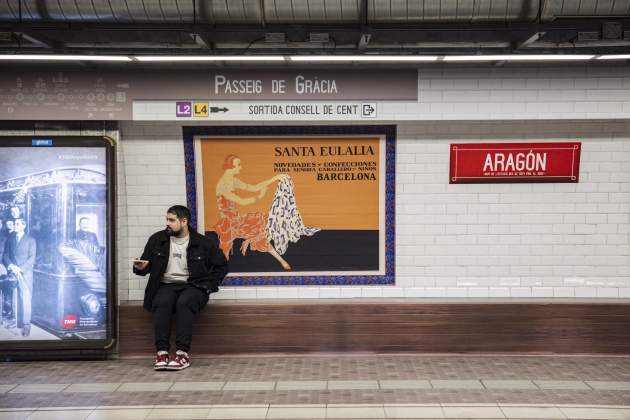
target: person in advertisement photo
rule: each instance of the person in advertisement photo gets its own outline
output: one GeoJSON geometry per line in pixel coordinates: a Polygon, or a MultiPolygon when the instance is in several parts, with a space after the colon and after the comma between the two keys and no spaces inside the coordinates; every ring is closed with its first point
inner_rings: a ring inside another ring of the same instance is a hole
{"type": "MultiPolygon", "coordinates": [[[[20,311],[21,315],[18,318],[17,327],[21,329],[21,334],[26,337],[30,335],[31,327],[31,317],[33,282],[33,267],[35,262],[36,248],[35,240],[25,232],[26,224],[23,218],[18,218],[14,220],[15,230],[15,234],[10,237],[5,246],[3,257],[3,263],[7,270],[8,282],[16,282],[18,291],[20,311]]],[[[14,312],[18,308],[10,308],[14,312]]]]}
{"type": "Polygon", "coordinates": [[[192,327],[196,315],[206,306],[210,294],[218,291],[218,287],[228,272],[228,264],[223,252],[207,237],[198,233],[189,224],[191,217],[190,210],[186,206],[176,205],[168,209],[166,215],[166,228],[153,234],[148,240],[141,257],[134,260],[133,273],[143,276],[150,275],[146,286],[143,307],[153,314],[154,335],[156,351],[153,370],[181,370],[187,368],[190,364],[189,352],[191,347],[192,327]],[[171,324],[173,315],[175,319],[176,335],[176,351],[173,357],[169,356],[171,324]]]}
{"type": "Polygon", "coordinates": [[[6,243],[10,236],[13,230],[13,224],[11,221],[11,230],[7,230],[7,224],[6,219],[0,214],[0,291],[2,298],[0,301],[0,311],[1,323],[6,326],[8,322],[7,318],[11,315],[11,300],[9,297],[10,288],[8,286],[8,281],[7,276],[8,272],[3,263],[3,256],[6,243]]]}
{"type": "Polygon", "coordinates": [[[95,246],[98,246],[98,240],[96,234],[90,230],[91,223],[89,217],[81,217],[79,221],[79,229],[76,233],[76,240],[84,240],[95,246]]]}
{"type": "Polygon", "coordinates": [[[102,340],[106,338],[107,306],[106,287],[108,274],[106,264],[107,248],[99,244],[99,238],[105,238],[107,229],[106,216],[107,198],[105,149],[92,147],[57,147],[45,148],[0,146],[0,216],[4,221],[0,234],[0,241],[4,243],[0,261],[4,270],[0,269],[0,290],[2,294],[2,316],[0,324],[0,341],[102,340]]]}

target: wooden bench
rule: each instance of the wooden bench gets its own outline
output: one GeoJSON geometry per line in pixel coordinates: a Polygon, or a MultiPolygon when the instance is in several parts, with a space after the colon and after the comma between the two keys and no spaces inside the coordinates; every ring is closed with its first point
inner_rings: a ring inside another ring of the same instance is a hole
{"type": "MultiPolygon", "coordinates": [[[[196,354],[304,353],[317,352],[370,352],[383,353],[406,352],[435,353],[501,353],[630,354],[630,301],[569,302],[523,301],[495,303],[490,302],[410,300],[406,299],[374,300],[339,300],[226,301],[213,301],[200,314],[194,327],[193,350],[196,354]]],[[[120,356],[147,355],[153,353],[151,314],[143,310],[139,303],[124,303],[119,308],[119,334],[118,351],[120,356]]]]}

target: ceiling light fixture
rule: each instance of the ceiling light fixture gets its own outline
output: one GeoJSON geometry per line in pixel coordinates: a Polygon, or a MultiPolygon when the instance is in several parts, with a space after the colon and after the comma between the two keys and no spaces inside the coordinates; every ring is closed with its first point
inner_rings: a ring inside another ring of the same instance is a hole
{"type": "Polygon", "coordinates": [[[626,59],[630,59],[630,54],[620,54],[614,55],[611,54],[607,55],[601,55],[595,58],[598,60],[607,60],[626,59]]]}
{"type": "Polygon", "coordinates": [[[0,60],[21,61],[104,61],[127,62],[132,61],[131,57],[125,56],[92,55],[72,55],[50,54],[12,54],[8,55],[0,54],[0,60]]]}
{"type": "Polygon", "coordinates": [[[578,54],[569,54],[563,55],[559,54],[555,55],[547,55],[539,54],[541,55],[521,54],[505,54],[503,55],[477,55],[445,56],[443,57],[443,61],[456,62],[470,62],[493,61],[580,61],[589,60],[595,57],[594,55],[578,54]]]}
{"type": "Polygon", "coordinates": [[[397,56],[385,55],[381,56],[373,55],[329,55],[307,56],[308,55],[298,56],[294,55],[289,57],[291,61],[298,62],[353,62],[351,61],[359,62],[430,62],[437,61],[438,56],[397,56]]]}
{"type": "Polygon", "coordinates": [[[210,62],[219,61],[256,61],[260,62],[279,61],[283,61],[285,60],[284,56],[277,55],[275,56],[252,55],[246,56],[222,56],[218,55],[212,56],[185,56],[134,56],[133,59],[141,62],[197,62],[212,61],[210,62]]]}

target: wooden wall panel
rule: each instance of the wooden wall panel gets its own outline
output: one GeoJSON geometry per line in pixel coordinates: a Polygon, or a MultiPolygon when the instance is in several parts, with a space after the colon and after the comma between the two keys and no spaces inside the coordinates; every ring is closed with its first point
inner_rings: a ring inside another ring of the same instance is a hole
{"type": "MultiPolygon", "coordinates": [[[[362,352],[493,353],[587,353],[630,354],[630,303],[474,303],[437,303],[375,302],[368,303],[317,301],[292,303],[260,303],[223,302],[211,304],[200,314],[194,327],[193,350],[195,354],[346,352],[362,352]]],[[[153,353],[151,315],[137,305],[121,305],[119,309],[119,352],[121,356],[153,353]]]]}

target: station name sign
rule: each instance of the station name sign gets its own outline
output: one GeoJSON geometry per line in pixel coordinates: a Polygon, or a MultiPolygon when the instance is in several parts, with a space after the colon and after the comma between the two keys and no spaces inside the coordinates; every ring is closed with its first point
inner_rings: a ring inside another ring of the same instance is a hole
{"type": "Polygon", "coordinates": [[[450,144],[450,170],[449,183],[542,182],[552,182],[575,183],[579,182],[579,171],[581,143],[577,142],[564,142],[560,143],[478,143],[450,144]]]}
{"type": "Polygon", "coordinates": [[[298,95],[324,94],[335,95],[339,94],[339,90],[337,86],[337,80],[334,78],[327,78],[321,79],[317,77],[309,77],[299,74],[291,79],[280,79],[276,78],[266,81],[260,78],[240,79],[231,79],[227,76],[223,74],[216,74],[214,77],[214,95],[221,95],[244,94],[261,94],[264,92],[269,92],[273,95],[283,95],[290,91],[298,95]]]}
{"type": "MultiPolygon", "coordinates": [[[[195,116],[194,102],[209,102],[208,110],[223,113],[225,108],[235,109],[225,104],[216,106],[217,101],[247,101],[252,102],[289,101],[294,102],[311,101],[344,102],[407,101],[414,103],[418,97],[418,73],[416,69],[377,70],[363,69],[227,69],[204,70],[196,69],[167,70],[163,69],[118,71],[99,69],[74,70],[50,68],[45,69],[14,67],[4,72],[0,84],[0,119],[57,120],[133,120],[133,103],[152,101],[190,102],[192,116],[202,117],[202,105],[198,106],[200,112],[195,116]]],[[[320,114],[335,117],[335,111],[326,113],[322,106],[320,114]]]]}
{"type": "Polygon", "coordinates": [[[384,100],[417,100],[417,73],[399,70],[388,72],[359,70],[355,71],[341,70],[336,71],[326,70],[295,70],[257,71],[234,70],[223,72],[219,71],[207,74],[207,78],[210,82],[210,97],[223,99],[288,100],[363,100],[367,99],[384,100]]]}

